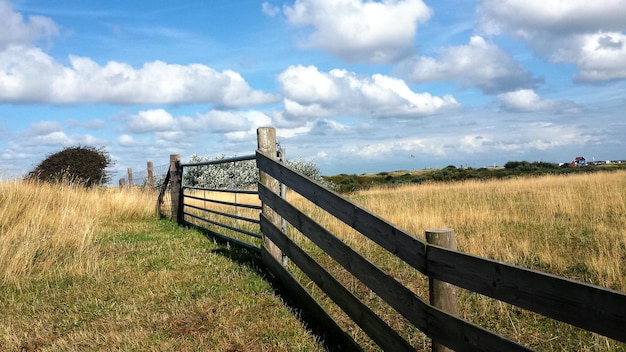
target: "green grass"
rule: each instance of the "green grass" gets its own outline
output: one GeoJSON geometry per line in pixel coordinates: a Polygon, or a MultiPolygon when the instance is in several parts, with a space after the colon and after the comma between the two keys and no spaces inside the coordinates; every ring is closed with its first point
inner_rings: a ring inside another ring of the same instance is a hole
{"type": "Polygon", "coordinates": [[[180,228],[168,221],[127,219],[121,227],[109,222],[106,231],[95,239],[99,260],[97,272],[88,275],[72,274],[24,278],[18,285],[10,281],[0,281],[0,351],[74,351],[78,350],[173,351],[321,351],[323,347],[274,293],[273,289],[260,271],[258,257],[242,250],[217,244],[196,231],[180,228]]]}

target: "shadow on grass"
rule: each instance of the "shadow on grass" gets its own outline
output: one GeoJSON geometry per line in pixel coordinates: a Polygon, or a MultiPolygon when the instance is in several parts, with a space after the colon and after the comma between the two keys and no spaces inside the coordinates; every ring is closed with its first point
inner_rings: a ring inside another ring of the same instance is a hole
{"type": "Polygon", "coordinates": [[[197,230],[210,240],[214,241],[223,247],[212,250],[211,252],[222,256],[229,259],[238,264],[249,268],[256,272],[265,280],[269,283],[277,296],[282,300],[289,310],[293,312],[298,317],[308,330],[318,338],[323,344],[327,351],[361,351],[362,349],[342,330],[335,324],[329,324],[328,320],[320,319],[320,313],[312,310],[310,304],[307,304],[303,297],[294,297],[293,291],[287,288],[262,262],[260,248],[254,246],[244,242],[230,239],[225,236],[207,229],[189,223],[189,227],[197,230]]]}

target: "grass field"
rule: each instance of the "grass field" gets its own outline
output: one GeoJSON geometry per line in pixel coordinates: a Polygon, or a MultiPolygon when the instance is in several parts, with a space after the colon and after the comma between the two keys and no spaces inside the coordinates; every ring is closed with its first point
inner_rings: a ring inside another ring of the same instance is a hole
{"type": "Polygon", "coordinates": [[[0,184],[0,350],[5,351],[134,351],[316,351],[324,349],[274,293],[273,289],[258,270],[258,260],[243,251],[219,245],[195,231],[179,228],[168,221],[157,221],[154,209],[156,195],[149,193],[97,189],[87,190],[79,187],[5,182],[0,184]]]}
{"type": "MultiPolygon", "coordinates": [[[[0,196],[0,342],[0,350],[124,350],[311,351],[324,349],[275,295],[259,271],[258,258],[240,250],[219,245],[197,233],[157,219],[154,213],[154,194],[2,182],[0,196]]],[[[461,251],[626,292],[626,171],[605,173],[409,185],[360,191],[349,195],[350,199],[422,239],[427,228],[453,227],[461,251]]],[[[626,345],[460,289],[461,317],[540,351],[626,351],[626,345]]],[[[426,300],[428,279],[298,196],[288,193],[290,201],[426,300]]],[[[348,287],[417,348],[427,348],[430,342],[367,289],[290,228],[290,236],[301,243],[348,287]]],[[[367,351],[378,348],[293,266],[289,268],[345,328],[367,351]]]]}
{"type": "MultiPolygon", "coordinates": [[[[513,178],[505,180],[473,181],[400,186],[359,191],[349,195],[352,201],[421,238],[427,229],[446,227],[454,229],[459,250],[479,256],[563,276],[580,281],[626,292],[626,171],[606,173],[513,178]]],[[[541,351],[626,351],[626,345],[467,291],[460,290],[460,310],[463,318],[541,351]]],[[[359,234],[299,197],[292,195],[291,201],[373,262],[427,300],[427,280],[359,234]]],[[[425,345],[429,342],[422,334],[413,330],[389,308],[375,302],[370,291],[362,287],[349,275],[326,260],[326,266],[342,278],[343,284],[353,289],[362,300],[371,302],[375,309],[417,346],[425,345]]],[[[346,320],[343,325],[349,330],[359,330],[346,320]]],[[[312,248],[305,239],[300,239],[303,246],[312,248]]],[[[324,255],[317,253],[318,261],[325,261],[324,255]]],[[[337,319],[345,319],[341,313],[336,312],[337,319]]],[[[366,338],[360,343],[371,344],[366,338]]]]}
{"type": "MultiPolygon", "coordinates": [[[[626,292],[626,170],[606,173],[519,177],[502,180],[473,181],[380,187],[348,194],[351,200],[422,239],[426,229],[448,227],[455,230],[459,250],[468,253],[570,278],[576,280],[626,292]]],[[[623,344],[464,290],[459,290],[461,315],[465,319],[540,351],[626,351],[623,344]]],[[[377,265],[385,270],[424,299],[428,301],[428,284],[426,278],[361,235],[293,192],[288,192],[289,201],[377,265]]],[[[314,245],[290,227],[289,235],[320,262],[363,301],[371,307],[417,348],[428,348],[430,340],[414,328],[314,245]]],[[[292,272],[356,340],[368,350],[377,350],[377,346],[295,267],[289,266],[292,272]]]]}

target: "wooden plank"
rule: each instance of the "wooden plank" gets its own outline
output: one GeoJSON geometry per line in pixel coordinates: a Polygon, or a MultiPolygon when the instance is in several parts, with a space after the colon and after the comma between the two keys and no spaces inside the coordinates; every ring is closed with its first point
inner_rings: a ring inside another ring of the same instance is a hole
{"type": "Polygon", "coordinates": [[[479,351],[500,352],[504,351],[511,352],[533,351],[531,349],[516,343],[482,328],[450,315],[432,306],[428,306],[425,310],[428,322],[428,330],[424,331],[429,337],[443,345],[457,352],[465,351],[470,352],[479,351]]]}
{"type": "Polygon", "coordinates": [[[219,242],[230,243],[259,253],[261,250],[261,248],[249,243],[247,243],[219,233],[193,223],[185,221],[184,227],[185,226],[192,228],[202,233],[206,236],[211,236],[215,240],[219,242]]]}
{"type": "Polygon", "coordinates": [[[264,203],[276,210],[282,217],[326,252],[336,261],[374,292],[416,327],[433,339],[455,350],[464,350],[469,346],[474,349],[489,351],[529,351],[525,347],[506,339],[480,327],[451,316],[429,305],[423,301],[413,292],[374,265],[313,220],[263,186],[259,184],[259,194],[264,203]],[[447,325],[437,323],[445,320],[447,325]]]}
{"type": "Polygon", "coordinates": [[[304,176],[276,162],[257,152],[257,167],[298,193],[350,226],[423,273],[426,273],[425,248],[424,242],[375,215],[363,209],[357,205],[328,190],[304,176]]]}
{"type": "Polygon", "coordinates": [[[254,224],[258,224],[260,220],[251,218],[236,215],[229,213],[222,212],[202,207],[189,204],[184,204],[185,207],[187,207],[200,211],[221,216],[239,220],[254,224]]]}
{"type": "Polygon", "coordinates": [[[626,294],[592,285],[582,283],[536,271],[505,264],[434,246],[427,246],[428,276],[453,284],[543,315],[611,338],[626,343],[626,294]]]}
{"type": "Polygon", "coordinates": [[[261,215],[261,226],[263,233],[271,239],[292,261],[296,265],[346,313],[354,322],[384,350],[389,351],[414,351],[414,348],[401,337],[368,307],[359,300],[348,290],[312,258],[301,249],[266,218],[261,215]]]}
{"type": "Polygon", "coordinates": [[[307,320],[312,327],[322,338],[327,348],[331,351],[363,351],[360,347],[348,334],[344,332],[320,305],[308,293],[288,271],[268,253],[266,249],[262,247],[260,250],[263,263],[278,281],[281,287],[287,294],[286,300],[295,304],[302,312],[302,317],[307,320]]]}
{"type": "MultiPolygon", "coordinates": [[[[262,239],[263,237],[262,235],[235,227],[231,226],[212,220],[193,214],[192,213],[184,212],[183,214],[192,218],[214,225],[233,231],[239,233],[247,235],[251,237],[262,239]]],[[[185,223],[189,223],[186,220],[185,223]]]]}
{"type": "Polygon", "coordinates": [[[210,188],[205,187],[189,186],[185,186],[184,189],[188,189],[198,191],[206,191],[222,193],[227,193],[246,194],[255,195],[259,193],[255,190],[235,189],[210,188]]]}
{"type": "Polygon", "coordinates": [[[202,166],[218,164],[231,163],[250,160],[254,160],[256,156],[252,154],[250,155],[220,159],[218,159],[209,161],[193,163],[185,163],[180,165],[183,167],[189,167],[202,166]]]}
{"type": "MultiPolygon", "coordinates": [[[[188,194],[184,194],[184,198],[191,199],[218,204],[245,208],[257,210],[261,210],[262,206],[258,205],[242,203],[238,203],[218,200],[209,198],[201,197],[188,194]]],[[[189,188],[187,188],[182,189],[185,190],[189,188]]]]}

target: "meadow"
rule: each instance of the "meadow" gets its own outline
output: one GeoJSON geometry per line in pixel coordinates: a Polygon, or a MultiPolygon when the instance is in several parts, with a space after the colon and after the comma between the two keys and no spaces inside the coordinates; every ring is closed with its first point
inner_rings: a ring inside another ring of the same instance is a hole
{"type": "MultiPolygon", "coordinates": [[[[610,172],[514,177],[505,179],[471,180],[456,182],[434,182],[377,187],[345,194],[349,199],[423,240],[426,229],[447,227],[455,230],[458,251],[464,252],[620,291],[626,293],[626,170],[610,172]]],[[[459,288],[460,316],[467,320],[539,351],[625,351],[624,344],[459,288]]],[[[332,216],[293,192],[288,192],[287,199],[293,204],[428,302],[428,279],[332,216]]],[[[380,301],[376,296],[292,227],[287,227],[289,235],[329,271],[416,347],[428,349],[430,342],[426,336],[412,327],[390,307],[380,301]]],[[[377,346],[302,273],[292,265],[288,268],[356,341],[368,350],[377,350],[377,346]]],[[[222,194],[209,194],[209,198],[233,201],[222,194]]],[[[243,203],[253,203],[254,199],[245,199],[243,203]]],[[[227,208],[217,208],[227,213],[227,208]]]]}
{"type": "Polygon", "coordinates": [[[259,268],[259,260],[238,249],[218,244],[195,231],[181,228],[167,220],[158,220],[155,211],[156,194],[138,190],[90,189],[69,185],[54,185],[23,182],[1,182],[0,187],[0,324],[0,351],[95,351],[126,350],[193,351],[199,350],[222,351],[322,351],[322,346],[275,293],[259,268]]]}
{"type": "MultiPolygon", "coordinates": [[[[498,180],[449,182],[374,188],[351,193],[348,197],[354,202],[422,239],[426,230],[434,228],[451,228],[455,231],[458,250],[467,253],[553,274],[619,291],[626,292],[626,172],[622,170],[608,173],[520,177],[498,180]]],[[[462,318],[540,351],[626,351],[626,345],[573,327],[471,292],[459,289],[460,314],[462,318]]],[[[424,299],[428,300],[427,279],[384,251],[375,244],[299,197],[292,194],[292,202],[373,262],[410,288],[424,299]]],[[[412,328],[388,307],[375,301],[371,292],[333,263],[327,262],[326,266],[332,270],[363,300],[371,303],[374,309],[416,346],[426,346],[429,340],[412,328]]],[[[343,321],[346,330],[358,330],[337,311],[336,318],[343,321]]],[[[304,247],[308,246],[307,240],[296,235],[304,247]]],[[[317,253],[318,260],[324,262],[324,255],[317,253]]],[[[369,344],[366,338],[360,343],[369,344]]]]}
{"type": "MultiPolygon", "coordinates": [[[[0,197],[0,316],[0,348],[4,350],[194,350],[198,349],[226,351],[253,350],[324,350],[293,313],[275,295],[259,267],[260,261],[253,253],[218,244],[195,231],[179,228],[166,220],[156,220],[153,193],[13,183],[2,183],[0,197]]],[[[480,256],[626,292],[626,170],[604,173],[524,177],[496,180],[414,184],[367,189],[346,195],[353,201],[422,239],[426,229],[448,227],[455,230],[458,250],[480,256]]],[[[458,291],[461,317],[540,351],[626,351],[626,345],[482,296],[462,290],[458,291]]],[[[288,200],[419,295],[428,299],[427,279],[306,200],[289,191],[288,200]]],[[[417,348],[428,348],[429,341],[368,290],[291,228],[287,231],[354,292],[417,348]]],[[[291,264],[288,268],[367,351],[378,348],[291,264]]]]}

